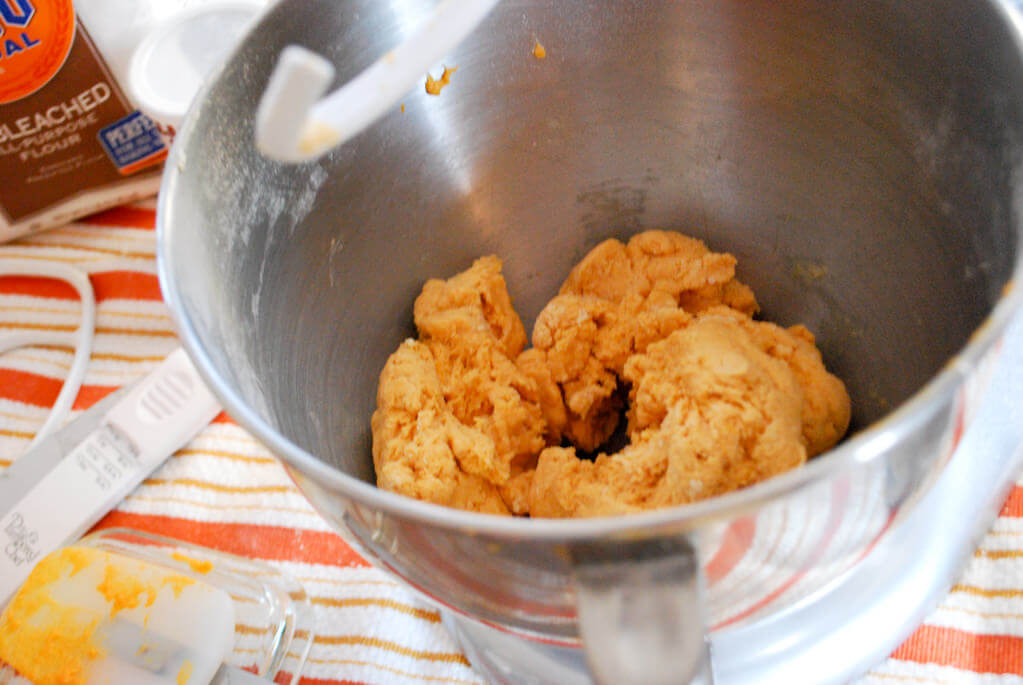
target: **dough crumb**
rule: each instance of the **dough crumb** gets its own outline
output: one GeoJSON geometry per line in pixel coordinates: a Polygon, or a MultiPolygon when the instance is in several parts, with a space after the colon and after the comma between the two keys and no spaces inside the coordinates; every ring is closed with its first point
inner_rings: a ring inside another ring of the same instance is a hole
{"type": "Polygon", "coordinates": [[[454,74],[458,67],[450,67],[445,66],[440,79],[435,79],[428,73],[426,77],[425,89],[426,93],[430,95],[439,96],[443,88],[450,84],[450,77],[454,74]]]}

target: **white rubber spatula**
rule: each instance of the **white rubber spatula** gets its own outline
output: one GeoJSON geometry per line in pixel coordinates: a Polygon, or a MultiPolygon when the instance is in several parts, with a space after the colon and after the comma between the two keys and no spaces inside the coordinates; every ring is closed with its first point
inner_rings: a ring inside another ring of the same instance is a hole
{"type": "Polygon", "coordinates": [[[233,601],[223,589],[162,567],[86,546],[59,549],[40,562],[0,616],[0,658],[30,680],[47,682],[57,671],[84,683],[131,683],[140,685],[201,684],[210,683],[232,651],[235,639],[235,613],[233,601]]]}
{"type": "Polygon", "coordinates": [[[378,118],[421,80],[432,65],[451,51],[479,24],[499,0],[440,0],[430,18],[404,42],[382,56],[374,63],[346,84],[321,99],[334,77],[334,66],[326,59],[303,47],[291,45],[284,50],[265,90],[256,115],[255,134],[256,144],[262,153],[278,161],[297,162],[314,159],[357,134],[378,118]]]}

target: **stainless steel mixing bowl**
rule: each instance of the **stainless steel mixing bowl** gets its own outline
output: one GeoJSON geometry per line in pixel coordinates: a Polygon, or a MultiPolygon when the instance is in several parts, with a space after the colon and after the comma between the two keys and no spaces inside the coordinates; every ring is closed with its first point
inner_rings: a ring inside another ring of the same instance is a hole
{"type": "Polygon", "coordinates": [[[596,677],[609,682],[682,680],[700,670],[705,631],[734,631],[825,594],[906,516],[946,464],[969,417],[978,364],[993,347],[1018,302],[1023,74],[1019,37],[1006,6],[984,0],[837,1],[825,3],[762,0],[506,0],[446,62],[459,68],[439,98],[417,91],[362,135],[316,163],[283,166],[261,157],[252,143],[253,113],[281,48],[297,42],[329,57],[345,81],[418,25],[431,9],[427,0],[282,0],[263,18],[207,88],[185,122],[169,162],[158,210],[160,277],[184,344],[230,413],[279,455],[312,503],[373,559],[455,614],[572,653],[584,644],[596,677]],[[740,277],[754,288],[770,321],[807,324],[817,335],[828,366],[848,384],[855,412],[851,438],[798,471],[715,500],[636,516],[574,521],[525,520],[469,514],[404,498],[374,487],[369,426],[379,371],[400,340],[414,334],[410,305],[426,278],[453,275],[484,253],[502,256],[512,297],[527,326],[576,261],[599,241],[654,228],[679,229],[738,256],[740,277]],[[548,50],[542,62],[530,54],[537,40],[548,50]]]}

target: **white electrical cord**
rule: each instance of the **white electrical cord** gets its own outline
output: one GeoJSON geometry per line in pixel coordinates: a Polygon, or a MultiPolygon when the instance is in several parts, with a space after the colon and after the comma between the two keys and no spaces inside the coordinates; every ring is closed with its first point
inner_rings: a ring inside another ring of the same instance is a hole
{"type": "Polygon", "coordinates": [[[0,353],[23,347],[35,345],[50,345],[75,349],[72,365],[49,415],[29,445],[29,450],[44,439],[59,427],[69,412],[83,382],[87,365],[90,359],[95,326],[95,296],[87,274],[79,269],[62,263],[11,258],[0,258],[0,275],[13,275],[50,278],[67,282],[78,292],[81,303],[81,313],[80,324],[74,333],[47,330],[35,331],[19,330],[0,333],[0,353]]]}

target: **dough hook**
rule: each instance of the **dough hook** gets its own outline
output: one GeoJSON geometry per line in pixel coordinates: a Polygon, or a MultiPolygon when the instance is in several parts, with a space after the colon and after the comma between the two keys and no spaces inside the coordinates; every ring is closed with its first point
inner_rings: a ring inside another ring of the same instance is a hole
{"type": "Polygon", "coordinates": [[[301,46],[290,45],[283,50],[262,97],[256,116],[255,135],[257,148],[266,156],[285,162],[300,162],[315,159],[362,131],[407,93],[431,66],[454,48],[480,23],[499,0],[442,0],[435,8],[431,17],[405,41],[385,54],[350,81],[328,95],[323,96],[335,75],[334,67],[327,59],[301,46]]]}

